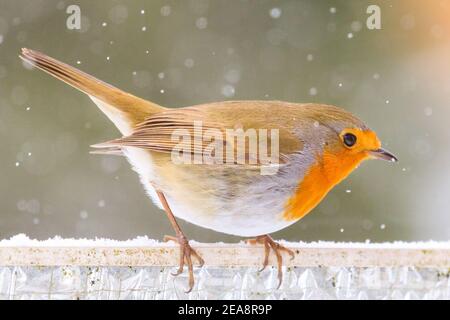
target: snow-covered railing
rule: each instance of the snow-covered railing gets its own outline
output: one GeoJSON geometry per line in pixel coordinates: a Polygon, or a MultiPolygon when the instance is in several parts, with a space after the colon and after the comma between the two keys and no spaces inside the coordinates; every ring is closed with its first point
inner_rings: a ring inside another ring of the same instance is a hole
{"type": "MultiPolygon", "coordinates": [[[[383,243],[379,244],[319,242],[313,243],[302,243],[280,242],[297,253],[293,260],[285,258],[284,279],[281,289],[277,289],[277,272],[275,266],[258,273],[263,257],[263,247],[243,243],[233,244],[216,243],[210,244],[191,242],[207,263],[204,267],[195,271],[196,284],[192,293],[186,294],[187,278],[186,274],[175,277],[171,275],[178,262],[179,254],[177,245],[173,243],[163,243],[143,237],[128,241],[54,239],[43,241],[30,240],[25,235],[19,235],[7,240],[0,241],[0,299],[42,298],[47,299],[197,299],[261,299],[265,298],[284,299],[361,299],[374,298],[403,299],[407,298],[434,299],[450,299],[450,243],[435,242],[413,243],[383,243]]],[[[275,262],[272,255],[271,264],[275,262]]]]}

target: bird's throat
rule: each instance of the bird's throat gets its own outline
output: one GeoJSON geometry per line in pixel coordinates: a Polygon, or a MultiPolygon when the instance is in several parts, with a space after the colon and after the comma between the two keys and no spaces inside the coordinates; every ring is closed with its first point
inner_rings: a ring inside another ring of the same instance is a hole
{"type": "Polygon", "coordinates": [[[348,176],[367,156],[363,154],[357,155],[351,155],[344,153],[336,154],[325,150],[323,155],[317,159],[316,163],[311,166],[299,184],[294,194],[287,202],[285,211],[283,214],[283,218],[289,221],[299,220],[317,206],[330,190],[348,176]]]}

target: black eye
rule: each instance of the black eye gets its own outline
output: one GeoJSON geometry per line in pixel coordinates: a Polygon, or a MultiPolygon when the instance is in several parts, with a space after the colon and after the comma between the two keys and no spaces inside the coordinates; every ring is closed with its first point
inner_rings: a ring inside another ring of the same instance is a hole
{"type": "Polygon", "coordinates": [[[350,133],[346,133],[343,137],[344,144],[349,147],[350,147],[354,146],[357,140],[356,136],[354,134],[350,133]]]}

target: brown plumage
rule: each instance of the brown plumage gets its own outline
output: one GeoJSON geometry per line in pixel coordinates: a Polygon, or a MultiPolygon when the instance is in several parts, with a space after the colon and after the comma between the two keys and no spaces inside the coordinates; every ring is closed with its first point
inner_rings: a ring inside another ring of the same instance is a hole
{"type": "Polygon", "coordinates": [[[394,161],[395,157],[383,149],[375,133],[356,117],[341,108],[319,104],[301,104],[276,101],[239,101],[211,103],[177,109],[168,109],[124,92],[85,73],[36,51],[23,48],[21,58],[38,68],[86,93],[119,129],[124,137],[96,145],[94,153],[124,154],[139,174],[142,183],[156,204],[165,210],[176,233],[176,239],[180,244],[180,264],[177,274],[181,273],[185,264],[189,267],[190,291],[194,285],[192,257],[202,264],[203,260],[190,246],[176,221],[175,216],[205,228],[241,236],[256,236],[256,242],[265,245],[264,267],[268,264],[268,255],[271,248],[276,254],[281,284],[281,252],[293,252],[275,243],[267,234],[280,230],[294,223],[313,209],[337,183],[341,181],[366,159],[375,158],[394,161]],[[173,140],[174,133],[180,131],[195,137],[196,131],[200,130],[202,135],[212,132],[217,134],[215,144],[230,148],[233,156],[240,151],[233,137],[226,136],[229,129],[246,132],[277,132],[278,136],[267,135],[267,140],[270,151],[278,156],[269,163],[263,161],[259,153],[255,154],[249,143],[244,145],[245,160],[255,161],[250,163],[236,161],[228,162],[222,155],[213,162],[188,164],[174,162],[173,151],[180,145],[189,158],[211,159],[212,154],[203,141],[199,144],[189,140],[173,140]],[[263,176],[258,170],[274,164],[277,170],[263,176]]]}

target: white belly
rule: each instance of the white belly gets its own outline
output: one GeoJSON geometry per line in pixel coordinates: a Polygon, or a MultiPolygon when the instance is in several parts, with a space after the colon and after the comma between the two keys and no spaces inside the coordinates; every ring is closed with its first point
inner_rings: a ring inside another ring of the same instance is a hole
{"type": "MultiPolygon", "coordinates": [[[[280,186],[280,181],[286,180],[269,180],[274,186],[269,186],[262,184],[251,185],[246,192],[240,193],[238,197],[224,203],[222,199],[205,194],[202,190],[194,190],[190,188],[180,189],[178,183],[166,184],[158,173],[153,161],[151,153],[140,148],[127,147],[124,152],[133,168],[139,175],[142,183],[147,193],[158,207],[162,209],[162,205],[153,186],[158,185],[164,194],[173,213],[176,217],[187,221],[201,227],[228,234],[240,236],[254,236],[273,233],[290,225],[296,221],[287,221],[282,218],[285,203],[292,191],[287,187],[280,186]],[[276,192],[260,195],[269,187],[277,188],[276,192]],[[193,197],[201,201],[196,203],[192,201],[193,197]]],[[[214,189],[214,182],[209,181],[208,189],[214,189]]],[[[217,184],[222,183],[218,179],[217,184]]]]}
{"type": "Polygon", "coordinates": [[[131,165],[134,171],[138,173],[140,180],[143,185],[146,192],[155,204],[161,209],[164,209],[158,197],[155,189],[151,182],[155,180],[155,175],[152,157],[148,151],[138,148],[131,147],[123,148],[123,152],[131,165]]]}

